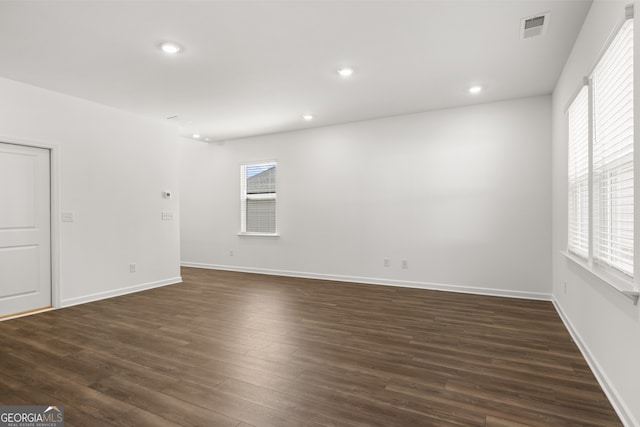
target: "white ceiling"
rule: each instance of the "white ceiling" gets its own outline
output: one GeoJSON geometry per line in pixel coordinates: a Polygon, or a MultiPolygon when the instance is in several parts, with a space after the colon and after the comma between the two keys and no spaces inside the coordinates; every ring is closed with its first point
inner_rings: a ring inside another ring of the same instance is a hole
{"type": "Polygon", "coordinates": [[[492,101],[551,93],[592,1],[354,1],[46,1],[4,1],[0,2],[0,76],[90,100],[143,115],[163,119],[178,114],[182,134],[200,133],[214,141],[492,101]],[[540,38],[520,40],[520,18],[551,11],[547,34],[540,38]],[[178,41],[186,50],[172,57],[157,49],[160,41],[178,41]],[[345,80],[335,72],[344,65],[355,68],[355,75],[345,80]],[[480,95],[470,95],[467,90],[471,84],[481,84],[486,88],[480,95]],[[313,113],[314,120],[306,123],[300,116],[313,113]]]}

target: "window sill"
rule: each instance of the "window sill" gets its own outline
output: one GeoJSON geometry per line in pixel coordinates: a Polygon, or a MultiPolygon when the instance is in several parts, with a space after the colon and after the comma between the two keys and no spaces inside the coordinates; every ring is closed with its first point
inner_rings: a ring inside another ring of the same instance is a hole
{"type": "Polygon", "coordinates": [[[280,233],[265,233],[245,232],[241,232],[237,233],[238,236],[249,237],[265,237],[276,238],[280,237],[280,233]]]}
{"type": "Polygon", "coordinates": [[[637,305],[640,297],[640,292],[634,283],[630,280],[626,280],[608,272],[603,268],[596,265],[591,266],[583,259],[567,251],[561,251],[562,254],[577,265],[581,267],[591,275],[615,290],[621,293],[628,298],[632,300],[634,305],[637,305]]]}

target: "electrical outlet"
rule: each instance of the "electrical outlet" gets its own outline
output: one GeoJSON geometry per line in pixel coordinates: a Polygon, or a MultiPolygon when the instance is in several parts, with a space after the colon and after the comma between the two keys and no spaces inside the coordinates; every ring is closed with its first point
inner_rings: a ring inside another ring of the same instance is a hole
{"type": "Polygon", "coordinates": [[[229,251],[229,256],[234,256],[234,251],[232,250],[229,251]]]}
{"type": "Polygon", "coordinates": [[[402,269],[408,269],[408,261],[406,260],[402,260],[402,269]]]}
{"type": "Polygon", "coordinates": [[[137,265],[134,263],[132,263],[129,265],[130,273],[135,273],[137,270],[137,265]]]}
{"type": "Polygon", "coordinates": [[[385,267],[390,267],[390,259],[386,258],[383,261],[384,268],[385,267]]]}
{"type": "Polygon", "coordinates": [[[567,293],[567,282],[564,282],[563,286],[564,294],[565,296],[567,293]]]}

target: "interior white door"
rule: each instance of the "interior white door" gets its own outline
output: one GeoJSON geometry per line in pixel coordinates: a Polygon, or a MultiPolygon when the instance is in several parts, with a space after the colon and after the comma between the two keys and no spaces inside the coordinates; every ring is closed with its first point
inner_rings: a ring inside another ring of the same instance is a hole
{"type": "Polygon", "coordinates": [[[50,204],[50,153],[47,149],[0,143],[0,317],[51,306],[51,258],[50,235],[51,209],[50,204]]]}

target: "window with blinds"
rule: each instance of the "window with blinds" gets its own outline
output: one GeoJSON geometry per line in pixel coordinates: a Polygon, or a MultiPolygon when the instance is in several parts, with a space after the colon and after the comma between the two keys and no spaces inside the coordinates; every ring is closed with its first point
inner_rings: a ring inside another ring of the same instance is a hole
{"type": "Polygon", "coordinates": [[[627,19],[598,63],[591,77],[592,96],[593,102],[592,145],[593,255],[594,262],[609,265],[632,277],[634,264],[634,169],[633,154],[634,150],[633,101],[633,19],[627,19]]]}
{"type": "Polygon", "coordinates": [[[587,259],[589,252],[589,122],[588,86],[584,86],[568,109],[569,158],[568,167],[568,212],[569,216],[568,227],[568,250],[587,259]]]}
{"type": "Polygon", "coordinates": [[[246,164],[241,165],[241,232],[255,234],[276,234],[276,171],[277,165],[275,161],[270,163],[246,164]]]}
{"type": "Polygon", "coordinates": [[[626,8],[626,19],[599,60],[588,80],[589,84],[581,89],[567,110],[568,122],[568,251],[588,259],[588,265],[596,264],[612,268],[629,276],[634,276],[634,163],[633,64],[633,5],[626,8]]]}

